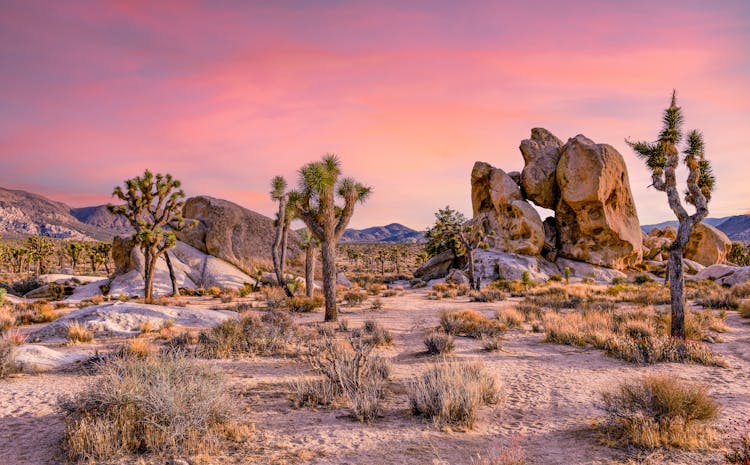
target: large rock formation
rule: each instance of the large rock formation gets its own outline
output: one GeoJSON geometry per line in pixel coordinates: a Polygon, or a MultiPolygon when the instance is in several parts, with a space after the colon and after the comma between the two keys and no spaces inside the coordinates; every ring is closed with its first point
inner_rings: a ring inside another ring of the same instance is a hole
{"type": "Polygon", "coordinates": [[[684,251],[685,258],[692,260],[706,266],[717,264],[724,262],[731,248],[731,241],[724,233],[712,226],[704,223],[700,223],[694,226],[694,227],[684,251]]]}
{"type": "Polygon", "coordinates": [[[560,256],[616,269],[623,269],[638,263],[642,260],[642,235],[623,157],[611,145],[597,144],[581,134],[568,141],[562,149],[556,173],[560,196],[555,212],[560,250],[560,256]]]}
{"type": "Polygon", "coordinates": [[[581,134],[563,143],[544,128],[533,128],[531,138],[521,142],[520,149],[526,165],[517,180],[502,170],[482,162],[475,163],[471,174],[473,218],[468,224],[475,228],[496,233],[488,239],[491,246],[501,252],[535,256],[544,251],[545,258],[553,261],[560,257],[619,270],[638,264],[642,259],[643,241],[634,201],[631,194],[626,166],[621,155],[610,145],[595,143],[581,134]],[[555,210],[555,217],[543,221],[529,200],[542,207],[555,210]]]}
{"type": "MultiPolygon", "coordinates": [[[[205,196],[187,198],[184,209],[184,217],[198,221],[197,226],[176,234],[181,241],[203,252],[233,264],[246,273],[253,274],[260,263],[270,268],[271,252],[275,231],[273,220],[228,201],[205,196]]],[[[290,231],[288,245],[288,258],[294,258],[300,254],[299,242],[295,232],[290,231]]]]}
{"type": "Polygon", "coordinates": [[[521,175],[521,186],[527,198],[543,208],[555,209],[559,196],[559,191],[556,180],[556,170],[561,155],[560,150],[563,144],[559,139],[544,128],[533,128],[530,139],[523,140],[519,147],[525,161],[525,165],[521,175]]]}
{"type": "Polygon", "coordinates": [[[472,205],[475,218],[469,221],[472,227],[496,232],[493,236],[488,237],[491,246],[507,252],[534,255],[539,254],[544,244],[544,228],[538,212],[523,198],[520,188],[509,175],[502,170],[482,162],[476,162],[472,171],[471,181],[472,187],[472,205]]]}

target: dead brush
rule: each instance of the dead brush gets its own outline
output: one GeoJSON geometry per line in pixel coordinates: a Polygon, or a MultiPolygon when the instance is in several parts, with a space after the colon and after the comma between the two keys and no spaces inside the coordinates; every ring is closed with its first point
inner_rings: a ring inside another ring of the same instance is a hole
{"type": "Polygon", "coordinates": [[[50,322],[56,320],[60,315],[51,304],[41,301],[36,302],[15,304],[11,308],[14,315],[15,315],[16,325],[24,325],[50,322]]]}
{"type": "Polygon", "coordinates": [[[483,406],[497,404],[501,398],[501,386],[498,380],[485,369],[481,363],[453,362],[435,364],[424,373],[411,382],[409,388],[409,399],[413,415],[421,415],[433,420],[438,425],[456,427],[460,429],[473,429],[479,408],[483,406]]]}
{"type": "Polygon", "coordinates": [[[15,372],[17,369],[15,362],[17,343],[6,334],[1,336],[0,337],[0,380],[15,372]]]}
{"type": "Polygon", "coordinates": [[[90,330],[80,323],[78,322],[73,322],[67,326],[67,338],[68,342],[72,344],[81,343],[85,343],[93,341],[94,337],[93,331],[90,330]]]}
{"type": "Polygon", "coordinates": [[[720,288],[708,292],[697,298],[696,297],[695,303],[705,308],[714,309],[719,309],[736,310],[740,304],[740,299],[727,289],[720,288]]]}
{"type": "Polygon", "coordinates": [[[738,309],[739,314],[744,318],[750,318],[750,302],[743,302],[738,309]]]}
{"type": "Polygon", "coordinates": [[[1,333],[13,327],[16,323],[16,318],[15,316],[8,307],[0,307],[0,333],[1,333]]]}
{"type": "Polygon", "coordinates": [[[440,325],[447,334],[477,338],[494,335],[507,331],[508,327],[503,323],[497,320],[492,320],[481,313],[473,310],[450,311],[446,310],[440,314],[440,325]]]}
{"type": "Polygon", "coordinates": [[[297,327],[287,312],[277,310],[266,313],[261,317],[251,313],[242,316],[240,320],[227,320],[217,326],[199,333],[197,342],[196,353],[200,356],[208,358],[228,358],[246,355],[272,355],[288,353],[289,349],[297,334],[297,327]]]}
{"type": "Polygon", "coordinates": [[[354,416],[361,421],[369,423],[381,415],[385,388],[391,372],[390,362],[384,358],[372,354],[374,346],[369,340],[352,334],[344,341],[329,335],[324,335],[311,346],[307,358],[314,371],[321,375],[323,379],[307,380],[293,384],[293,395],[296,406],[332,405],[337,397],[343,397],[348,403],[354,416]]]}
{"type": "Polygon", "coordinates": [[[379,296],[383,291],[387,289],[387,285],[380,283],[371,283],[366,288],[368,293],[373,296],[379,296]]]}
{"type": "Polygon", "coordinates": [[[320,308],[325,304],[324,299],[320,296],[306,297],[296,296],[286,299],[285,306],[288,307],[290,311],[297,313],[310,313],[320,308]]]}
{"type": "Polygon", "coordinates": [[[373,320],[366,320],[363,325],[361,332],[353,332],[354,336],[364,337],[375,347],[388,346],[393,345],[393,336],[390,331],[377,321],[373,320]]]}
{"type": "Polygon", "coordinates": [[[480,291],[469,291],[468,294],[471,302],[493,302],[505,300],[506,294],[502,291],[496,289],[490,288],[486,288],[480,291]]]}
{"type": "Polygon", "coordinates": [[[347,305],[352,306],[357,306],[361,304],[366,301],[368,296],[366,292],[361,291],[357,290],[352,290],[344,293],[343,298],[347,305]]]}
{"type": "Polygon", "coordinates": [[[495,312],[495,319],[499,321],[509,328],[511,329],[516,328],[521,328],[526,319],[524,313],[515,308],[504,308],[495,312]]]}
{"type": "Polygon", "coordinates": [[[154,348],[146,339],[140,338],[131,338],[112,353],[117,357],[126,358],[147,358],[154,353],[154,348]]]}
{"type": "Polygon", "coordinates": [[[454,339],[452,336],[446,333],[438,331],[433,331],[426,336],[423,342],[427,353],[431,355],[443,355],[451,353],[455,349],[454,339]]]}
{"type": "Polygon", "coordinates": [[[632,445],[643,449],[666,448],[676,448],[694,450],[713,448],[719,437],[717,432],[711,424],[718,414],[718,402],[709,394],[707,386],[693,384],[669,375],[651,375],[639,380],[624,382],[612,390],[601,394],[603,408],[608,416],[601,428],[601,439],[608,445],[632,445]]]}
{"type": "Polygon", "coordinates": [[[147,358],[114,358],[99,367],[99,376],[80,392],[70,397],[61,397],[58,401],[58,408],[65,417],[63,447],[69,459],[75,461],[103,461],[127,454],[157,453],[162,454],[196,454],[213,452],[232,429],[231,409],[234,404],[224,379],[219,373],[197,364],[194,360],[177,357],[151,357],[147,358]]]}
{"type": "Polygon", "coordinates": [[[286,302],[287,297],[283,289],[279,287],[266,287],[262,289],[262,294],[268,308],[273,309],[282,307],[286,302]]]}
{"type": "Polygon", "coordinates": [[[734,297],[740,299],[750,298],[750,282],[746,282],[741,283],[737,284],[731,287],[731,292],[734,297]]]}

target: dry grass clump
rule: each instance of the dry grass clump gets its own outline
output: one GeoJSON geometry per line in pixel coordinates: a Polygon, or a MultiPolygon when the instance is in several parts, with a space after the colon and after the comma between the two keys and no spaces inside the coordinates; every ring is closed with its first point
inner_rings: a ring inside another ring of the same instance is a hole
{"type": "Polygon", "coordinates": [[[440,300],[444,298],[454,298],[458,296],[464,296],[470,293],[470,288],[467,284],[445,283],[437,283],[432,286],[432,291],[428,294],[428,298],[435,300],[440,300]]]}
{"type": "Polygon", "coordinates": [[[16,323],[16,317],[8,307],[0,307],[0,333],[1,333],[13,327],[16,323]]]}
{"type": "Polygon", "coordinates": [[[446,333],[452,335],[466,336],[474,338],[478,338],[496,335],[509,329],[504,323],[498,320],[492,320],[478,311],[470,310],[452,311],[444,310],[440,316],[440,322],[441,326],[446,333]]]}
{"type": "Polygon", "coordinates": [[[390,331],[377,321],[373,320],[366,320],[363,325],[361,332],[355,332],[353,336],[360,336],[366,338],[372,345],[376,347],[392,345],[393,343],[393,336],[390,331]]]}
{"type": "Polygon", "coordinates": [[[734,465],[746,465],[750,464],[750,420],[748,420],[743,427],[734,422],[732,429],[733,431],[733,436],[729,438],[728,450],[725,454],[725,457],[728,463],[734,465]]]}
{"type": "Polygon", "coordinates": [[[387,289],[386,285],[382,283],[371,283],[366,288],[368,293],[373,296],[377,296],[381,294],[381,292],[382,292],[387,289]]]}
{"type": "Polygon", "coordinates": [[[714,447],[719,435],[710,424],[718,415],[718,403],[709,393],[706,386],[689,383],[669,375],[652,375],[636,381],[624,382],[611,391],[602,393],[603,408],[609,414],[602,431],[605,441],[614,445],[631,445],[647,449],[659,448],[704,449],[714,447]]]}
{"type": "Polygon", "coordinates": [[[509,293],[514,296],[518,296],[524,294],[529,288],[520,280],[510,280],[500,279],[492,282],[486,288],[502,291],[502,292],[509,293]]]}
{"type": "Polygon", "coordinates": [[[745,282],[739,283],[731,287],[731,292],[734,297],[741,299],[750,298],[750,281],[745,282]]]}
{"type": "Polygon", "coordinates": [[[124,358],[147,358],[153,354],[154,348],[146,339],[140,338],[134,338],[130,339],[116,350],[113,355],[124,358]]]}
{"type": "Polygon", "coordinates": [[[317,295],[312,297],[307,297],[297,296],[286,299],[286,305],[292,312],[299,313],[310,313],[321,307],[325,304],[323,297],[317,295]]]}
{"type": "Polygon", "coordinates": [[[278,310],[267,312],[261,317],[253,313],[244,314],[240,320],[228,320],[208,330],[202,331],[198,336],[196,351],[199,356],[210,358],[228,358],[245,355],[269,355],[285,353],[297,335],[297,327],[288,313],[278,310]]]}
{"type": "Polygon", "coordinates": [[[31,303],[22,303],[16,304],[11,307],[11,310],[15,317],[15,325],[22,325],[35,324],[49,322],[56,320],[60,315],[51,304],[43,301],[39,301],[31,303]]]}
{"type": "Polygon", "coordinates": [[[17,345],[16,341],[4,334],[0,339],[0,379],[3,379],[16,370],[15,363],[15,349],[17,345]]]}
{"type": "Polygon", "coordinates": [[[83,325],[78,322],[73,322],[67,326],[67,338],[68,342],[72,344],[81,343],[85,343],[93,341],[94,337],[94,333],[83,325]]]}
{"type": "Polygon", "coordinates": [[[750,302],[743,302],[738,309],[739,314],[744,318],[750,318],[750,302]]]}
{"type": "Polygon", "coordinates": [[[519,303],[516,308],[523,316],[525,321],[531,322],[535,320],[540,320],[542,317],[542,308],[538,305],[534,303],[529,302],[525,299],[519,303]]]}
{"type": "Polygon", "coordinates": [[[329,335],[324,336],[311,347],[308,359],[313,368],[322,378],[298,381],[292,385],[295,406],[331,406],[339,397],[347,401],[357,419],[364,422],[370,422],[381,415],[382,407],[386,384],[390,376],[391,368],[390,362],[385,358],[372,354],[374,346],[370,340],[352,335],[345,342],[329,335]]]}
{"type": "Polygon", "coordinates": [[[501,322],[509,328],[520,328],[526,319],[525,314],[516,308],[504,308],[495,312],[495,318],[501,322]]]}
{"type": "Polygon", "coordinates": [[[472,429],[475,423],[478,409],[485,405],[492,405],[499,402],[501,395],[500,382],[486,370],[481,363],[449,362],[436,364],[411,383],[409,391],[409,398],[412,411],[414,415],[422,415],[433,420],[440,425],[448,425],[457,427],[461,429],[472,429]]]}
{"type": "Polygon", "coordinates": [[[426,348],[426,352],[431,355],[444,355],[453,352],[455,347],[454,340],[452,336],[443,332],[437,331],[433,331],[425,337],[423,342],[426,348]]]}
{"type": "Polygon", "coordinates": [[[480,291],[470,291],[468,294],[472,302],[493,302],[505,300],[506,296],[504,292],[496,289],[486,288],[480,291]]]}
{"type": "Polygon", "coordinates": [[[476,459],[472,459],[472,465],[526,465],[529,463],[525,452],[522,447],[518,436],[513,436],[511,439],[510,444],[484,456],[478,455],[476,459]]]}
{"type": "Polygon", "coordinates": [[[362,291],[356,290],[351,290],[344,293],[343,298],[347,305],[352,306],[356,306],[362,304],[366,300],[368,296],[367,292],[362,291]]]}
{"type": "MultiPolygon", "coordinates": [[[[388,289],[384,290],[381,294],[381,296],[385,298],[390,297],[396,296],[400,294],[399,290],[395,288],[391,289],[388,289]]],[[[403,288],[401,288],[401,292],[403,292],[403,288]]]]}
{"type": "Polygon", "coordinates": [[[505,339],[501,336],[497,335],[495,336],[487,337],[482,339],[482,344],[481,349],[485,352],[493,352],[502,350],[503,343],[505,339]]]}
{"type": "Polygon", "coordinates": [[[262,293],[264,299],[268,308],[278,308],[282,307],[286,303],[287,297],[283,289],[279,287],[273,286],[275,287],[267,287],[263,288],[262,293]]]}
{"type": "Polygon", "coordinates": [[[707,347],[695,341],[710,340],[707,335],[708,327],[717,325],[709,317],[699,318],[694,311],[686,320],[687,334],[695,340],[681,341],[669,338],[669,315],[665,312],[651,312],[640,310],[618,313],[593,311],[580,313],[576,312],[548,314],[544,316],[545,341],[559,344],[581,346],[592,346],[606,351],[608,355],[634,363],[691,362],[712,366],[723,366],[725,362],[713,354],[707,347]]]}
{"type": "Polygon", "coordinates": [[[116,358],[100,367],[100,376],[81,392],[71,397],[59,398],[58,407],[65,416],[66,426],[62,445],[70,460],[106,460],[128,453],[163,453],[186,454],[211,452],[226,433],[230,422],[231,401],[223,376],[188,359],[168,357],[116,358]]]}
{"type": "Polygon", "coordinates": [[[736,310],[740,305],[740,299],[731,292],[733,291],[723,288],[719,288],[706,293],[695,299],[695,303],[704,307],[704,308],[719,309],[736,310]]]}

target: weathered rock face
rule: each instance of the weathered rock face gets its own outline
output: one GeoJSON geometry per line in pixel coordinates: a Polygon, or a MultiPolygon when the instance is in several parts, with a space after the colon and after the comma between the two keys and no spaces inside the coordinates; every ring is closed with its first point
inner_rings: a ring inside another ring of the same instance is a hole
{"type": "MultiPolygon", "coordinates": [[[[199,221],[197,226],[177,234],[178,239],[201,251],[235,265],[247,274],[254,274],[259,263],[269,264],[271,257],[271,252],[275,231],[273,220],[228,201],[205,196],[187,198],[184,209],[184,217],[199,221]]],[[[299,243],[296,233],[290,230],[288,245],[288,258],[294,258],[300,254],[299,243]]]]}
{"type": "Polygon", "coordinates": [[[527,198],[543,208],[553,209],[557,206],[559,191],[556,180],[556,170],[561,154],[560,150],[564,143],[544,128],[532,128],[531,138],[522,141],[519,147],[525,162],[525,166],[521,174],[521,185],[527,198]]]}
{"type": "Polygon", "coordinates": [[[430,258],[414,271],[414,276],[426,281],[429,280],[443,277],[447,274],[456,258],[454,253],[450,249],[430,258]]]}
{"type": "Polygon", "coordinates": [[[642,258],[642,236],[635,206],[630,189],[628,175],[623,158],[614,148],[606,144],[597,144],[581,134],[568,141],[562,149],[556,173],[557,184],[560,190],[560,196],[555,212],[560,250],[560,255],[572,259],[616,269],[622,269],[639,263],[642,258]]]}
{"type": "Polygon", "coordinates": [[[494,236],[487,238],[492,247],[508,252],[530,255],[540,254],[544,241],[544,228],[539,214],[528,202],[523,199],[520,188],[511,177],[502,170],[493,167],[487,163],[476,162],[472,171],[472,204],[474,217],[468,224],[476,229],[480,228],[486,231],[494,231],[494,236]]]}
{"type": "Polygon", "coordinates": [[[700,223],[694,226],[694,227],[684,251],[684,257],[699,263],[705,266],[709,266],[724,262],[731,248],[731,241],[723,232],[710,225],[704,223],[700,223]]]}

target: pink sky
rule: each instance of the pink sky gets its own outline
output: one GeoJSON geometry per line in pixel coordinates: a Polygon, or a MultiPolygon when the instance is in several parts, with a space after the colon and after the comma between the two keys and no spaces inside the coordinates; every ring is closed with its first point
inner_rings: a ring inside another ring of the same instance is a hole
{"type": "Polygon", "coordinates": [[[663,1],[463,2],[441,1],[408,2],[88,1],[3,1],[0,5],[0,186],[33,191],[76,206],[106,203],[114,186],[146,169],[171,173],[182,180],[188,195],[205,194],[230,200],[270,216],[274,208],[267,194],[271,177],[281,173],[294,182],[297,168],[327,152],[340,154],[345,172],[374,187],[374,196],[356,212],[351,227],[399,222],[418,229],[428,225],[437,209],[448,204],[470,214],[470,170],[477,159],[509,171],[523,168],[518,144],[536,126],[546,127],[563,140],[580,133],[615,146],[625,157],[642,224],[673,218],[663,194],[649,189],[649,175],[622,139],[655,137],[672,88],[677,88],[688,127],[703,129],[718,181],[710,216],[736,215],[750,209],[747,140],[750,123],[750,1],[663,1]]]}

